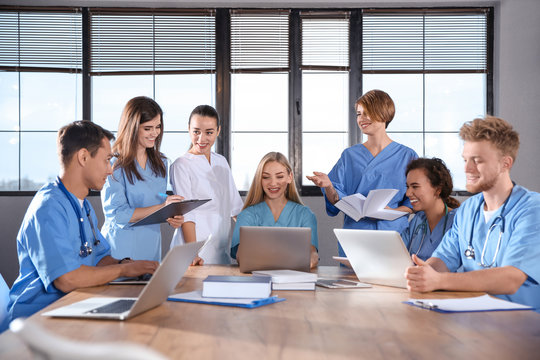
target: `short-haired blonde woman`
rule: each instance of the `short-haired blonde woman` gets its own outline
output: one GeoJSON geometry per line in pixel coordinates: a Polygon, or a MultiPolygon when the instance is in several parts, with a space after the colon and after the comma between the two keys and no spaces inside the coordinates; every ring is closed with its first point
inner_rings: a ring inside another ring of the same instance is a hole
{"type": "MultiPolygon", "coordinates": [[[[414,150],[391,140],[386,131],[387,127],[393,119],[395,111],[394,103],[386,92],[379,90],[370,90],[356,101],[357,121],[358,125],[363,134],[367,136],[367,141],[362,144],[356,144],[344,150],[340,158],[328,175],[321,172],[314,172],[314,176],[307,176],[316,186],[320,187],[325,197],[327,214],[334,217],[341,211],[333,205],[343,197],[357,193],[367,196],[370,190],[377,189],[395,189],[399,191],[390,202],[387,207],[400,211],[412,213],[411,205],[406,196],[406,185],[405,170],[408,163],[418,157],[414,150]]],[[[392,221],[369,218],[362,218],[358,222],[345,214],[343,228],[350,229],[394,230],[400,232],[406,228],[408,223],[406,215],[392,221]]],[[[339,256],[345,256],[343,250],[339,247],[339,256]]]]}
{"type": "Polygon", "coordinates": [[[243,210],[238,216],[231,244],[231,256],[240,262],[242,260],[237,258],[237,252],[239,244],[239,230],[241,226],[265,226],[288,227],[311,227],[311,256],[310,267],[315,267],[318,263],[318,254],[317,249],[318,245],[317,224],[316,218],[312,211],[302,203],[297,191],[291,166],[285,156],[278,152],[270,152],[263,157],[259,164],[245,202],[243,210]]]}
{"type": "MultiPolygon", "coordinates": [[[[151,98],[140,96],[129,100],[122,113],[118,131],[118,137],[112,148],[116,158],[113,164],[113,175],[108,177],[101,193],[105,221],[101,231],[111,245],[112,256],[119,259],[131,258],[138,260],[150,260],[159,261],[161,257],[161,232],[159,224],[130,227],[129,224],[139,220],[168,203],[179,201],[184,198],[176,195],[168,196],[165,200],[161,194],[165,193],[167,188],[167,174],[166,157],[159,151],[163,135],[163,112],[159,105],[151,98]]],[[[183,221],[183,216],[176,216],[167,220],[173,228],[181,227],[183,221]]]]}

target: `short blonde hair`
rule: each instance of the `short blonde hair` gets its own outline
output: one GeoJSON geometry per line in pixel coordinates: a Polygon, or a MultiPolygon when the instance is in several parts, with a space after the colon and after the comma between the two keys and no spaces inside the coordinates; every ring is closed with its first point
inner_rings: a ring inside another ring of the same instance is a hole
{"type": "Polygon", "coordinates": [[[269,152],[260,161],[255,174],[250,188],[245,201],[243,209],[247,208],[250,206],[255,205],[264,201],[264,191],[262,187],[262,176],[263,170],[266,164],[272,162],[277,162],[285,167],[288,173],[293,176],[293,181],[288,186],[285,195],[287,199],[303,205],[297,190],[294,179],[292,168],[287,159],[281,152],[269,152]]]}
{"type": "Polygon", "coordinates": [[[464,123],[460,130],[459,136],[462,140],[471,142],[488,141],[494,145],[502,154],[504,156],[511,156],[514,162],[517,157],[518,150],[520,144],[519,139],[519,135],[507,121],[493,116],[487,116],[484,118],[477,118],[471,121],[464,123]]]}
{"type": "Polygon", "coordinates": [[[355,104],[355,108],[359,105],[361,105],[371,121],[380,122],[384,122],[386,128],[393,119],[395,114],[395,106],[393,101],[389,95],[385,91],[375,89],[367,92],[358,99],[355,104]]]}

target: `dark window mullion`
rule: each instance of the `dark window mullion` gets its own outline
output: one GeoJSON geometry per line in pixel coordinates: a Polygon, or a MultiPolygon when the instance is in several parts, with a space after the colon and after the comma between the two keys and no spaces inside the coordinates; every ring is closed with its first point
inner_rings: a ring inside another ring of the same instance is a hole
{"type": "Polygon", "coordinates": [[[91,52],[91,34],[90,13],[88,8],[83,8],[82,11],[82,115],[83,119],[92,121],[92,79],[90,74],[91,66],[91,61],[90,56],[91,52]]]}
{"type": "Polygon", "coordinates": [[[349,145],[351,146],[362,141],[362,135],[357,125],[356,118],[356,110],[354,105],[356,101],[362,94],[362,21],[362,17],[361,10],[357,9],[358,10],[352,10],[350,14],[349,37],[349,54],[350,58],[349,85],[349,145]]]}
{"type": "Polygon", "coordinates": [[[301,27],[300,14],[299,10],[292,10],[290,14],[289,25],[289,63],[290,67],[289,82],[289,159],[293,168],[296,183],[300,186],[302,182],[302,110],[301,106],[302,102],[302,71],[300,70],[301,58],[301,27]]]}
{"type": "Polygon", "coordinates": [[[230,166],[232,166],[231,161],[231,118],[230,114],[231,102],[231,68],[230,33],[231,29],[230,24],[230,14],[229,9],[216,9],[216,24],[215,28],[216,36],[216,77],[216,109],[220,115],[221,119],[221,132],[216,145],[216,150],[228,160],[230,166]]]}

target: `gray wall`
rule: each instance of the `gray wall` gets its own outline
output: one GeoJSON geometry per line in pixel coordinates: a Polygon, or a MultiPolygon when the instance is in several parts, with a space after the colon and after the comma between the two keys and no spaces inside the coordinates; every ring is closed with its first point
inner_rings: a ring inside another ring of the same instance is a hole
{"type": "MultiPolygon", "coordinates": [[[[537,112],[537,104],[540,100],[540,32],[540,24],[537,19],[540,12],[540,0],[513,0],[491,1],[487,0],[469,1],[393,1],[379,2],[355,0],[334,2],[320,1],[276,1],[281,6],[294,5],[306,7],[325,6],[337,7],[342,6],[362,6],[367,4],[373,6],[426,6],[430,5],[451,6],[495,6],[495,33],[494,64],[495,69],[494,90],[495,115],[502,117],[514,124],[521,137],[521,146],[517,162],[512,172],[514,181],[536,191],[540,191],[540,166],[535,165],[539,153],[540,123],[537,112]]],[[[18,263],[16,255],[16,234],[31,198],[27,197],[10,197],[0,196],[0,229],[2,229],[0,259],[0,271],[10,286],[18,274],[18,263]]],[[[305,197],[304,201],[316,214],[318,221],[321,264],[332,264],[331,256],[337,253],[335,239],[331,229],[342,226],[342,217],[330,218],[325,213],[322,197],[305,197]]],[[[168,6],[190,3],[194,6],[203,7],[211,2],[203,1],[194,2],[169,0],[160,2],[168,6]]],[[[164,230],[164,249],[168,249],[171,233],[165,226],[164,230]]],[[[97,196],[90,200],[97,212],[101,213],[101,207],[97,196]]],[[[124,6],[138,5],[143,7],[145,2],[136,2],[122,1],[124,6]]],[[[86,1],[77,1],[77,6],[94,5],[98,2],[86,1]]],[[[212,6],[228,6],[232,3],[214,1],[212,6]]],[[[36,4],[36,1],[18,1],[19,4],[36,4]]],[[[247,6],[248,1],[236,1],[235,4],[247,6]]],[[[62,4],[61,0],[44,2],[50,4],[62,4]]],[[[11,1],[0,1],[5,4],[11,1]]],[[[268,6],[276,6],[274,2],[268,6]]]]}
{"type": "MultiPolygon", "coordinates": [[[[32,197],[27,196],[21,197],[0,197],[0,203],[2,214],[0,221],[0,229],[2,229],[2,237],[0,241],[2,248],[0,252],[0,272],[10,287],[18,274],[18,263],[16,247],[16,239],[19,227],[32,197]]],[[[331,257],[337,254],[337,242],[331,229],[341,227],[343,220],[343,216],[339,215],[333,218],[327,217],[324,208],[324,201],[322,197],[305,197],[304,200],[306,205],[310,207],[316,213],[318,220],[319,250],[321,258],[321,264],[324,265],[336,264],[331,257]]],[[[162,224],[162,247],[164,254],[169,248],[173,233],[173,229],[166,224],[162,224]]],[[[103,223],[103,214],[101,204],[100,197],[92,195],[89,199],[97,214],[100,228],[103,223]]]]}

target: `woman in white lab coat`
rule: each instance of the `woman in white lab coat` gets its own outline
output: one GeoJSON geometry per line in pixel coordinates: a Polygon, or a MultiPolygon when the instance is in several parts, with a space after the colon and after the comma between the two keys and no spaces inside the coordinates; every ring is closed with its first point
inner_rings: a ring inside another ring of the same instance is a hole
{"type": "Polygon", "coordinates": [[[208,199],[212,200],[185,215],[182,227],[176,230],[170,247],[185,243],[206,240],[211,234],[211,243],[193,260],[193,265],[212,264],[230,264],[231,260],[229,253],[230,247],[231,219],[242,211],[243,204],[233,179],[230,168],[225,157],[210,151],[220,132],[220,125],[218,113],[214,108],[208,105],[200,105],[193,110],[189,118],[188,127],[192,144],[188,152],[179,158],[171,165],[170,172],[171,182],[174,193],[182,196],[186,199],[208,199]]]}

